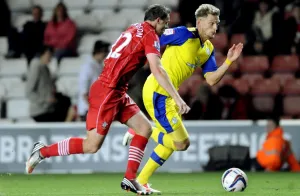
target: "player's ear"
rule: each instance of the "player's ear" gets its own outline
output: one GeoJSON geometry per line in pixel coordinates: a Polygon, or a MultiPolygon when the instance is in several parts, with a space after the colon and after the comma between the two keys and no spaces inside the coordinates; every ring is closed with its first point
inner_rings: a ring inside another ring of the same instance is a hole
{"type": "Polygon", "coordinates": [[[155,21],[159,24],[161,21],[162,20],[158,17],[155,21]]]}

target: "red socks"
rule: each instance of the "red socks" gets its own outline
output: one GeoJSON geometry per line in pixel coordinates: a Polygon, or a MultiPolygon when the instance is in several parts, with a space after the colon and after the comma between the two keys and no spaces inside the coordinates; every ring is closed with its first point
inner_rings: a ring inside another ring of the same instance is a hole
{"type": "Polygon", "coordinates": [[[137,172],[141,162],[144,155],[144,150],[148,142],[148,138],[138,135],[135,135],[132,140],[129,149],[129,155],[127,169],[125,175],[126,178],[130,180],[135,179],[136,177],[137,172]]]}
{"type": "MultiPolygon", "coordinates": [[[[145,148],[148,142],[148,138],[139,135],[135,135],[132,140],[129,149],[129,153],[127,169],[125,175],[126,178],[130,180],[135,179],[139,167],[143,157],[145,148]]],[[[47,158],[55,156],[64,156],[72,154],[83,154],[83,139],[81,138],[69,138],[41,149],[40,152],[43,157],[47,158]]]]}
{"type": "Polygon", "coordinates": [[[43,157],[48,158],[54,156],[64,156],[72,154],[83,154],[83,139],[81,138],[70,138],[66,139],[57,143],[45,147],[40,150],[40,152],[43,157]]]}

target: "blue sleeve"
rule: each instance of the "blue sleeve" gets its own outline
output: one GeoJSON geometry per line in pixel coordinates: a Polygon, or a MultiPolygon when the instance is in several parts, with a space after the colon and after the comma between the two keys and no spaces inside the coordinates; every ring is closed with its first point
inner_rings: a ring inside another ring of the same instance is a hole
{"type": "Polygon", "coordinates": [[[202,70],[204,76],[207,72],[213,72],[217,70],[218,69],[214,54],[214,51],[213,51],[209,58],[202,67],[202,70]]]}
{"type": "Polygon", "coordinates": [[[161,46],[170,45],[181,45],[185,43],[188,39],[194,37],[193,33],[186,28],[187,27],[181,26],[179,27],[167,29],[165,30],[164,34],[160,36],[160,44],[161,46]]]}

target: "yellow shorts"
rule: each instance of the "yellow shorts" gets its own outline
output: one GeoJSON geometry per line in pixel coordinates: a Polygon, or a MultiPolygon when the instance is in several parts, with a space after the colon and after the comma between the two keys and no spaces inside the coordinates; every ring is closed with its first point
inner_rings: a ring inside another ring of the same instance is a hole
{"type": "Polygon", "coordinates": [[[178,112],[178,108],[175,103],[175,102],[172,98],[165,95],[160,94],[152,90],[145,85],[143,91],[143,99],[144,105],[148,113],[154,122],[156,127],[158,128],[163,132],[168,134],[172,137],[175,142],[180,142],[185,140],[189,137],[186,129],[182,121],[181,115],[178,112]]]}

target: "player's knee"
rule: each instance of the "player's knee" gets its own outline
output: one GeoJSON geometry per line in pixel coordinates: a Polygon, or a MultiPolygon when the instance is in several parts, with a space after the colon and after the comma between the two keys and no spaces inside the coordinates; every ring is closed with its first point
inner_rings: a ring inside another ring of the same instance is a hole
{"type": "Polygon", "coordinates": [[[151,124],[145,123],[141,124],[140,123],[138,130],[137,128],[136,133],[145,137],[149,138],[151,136],[152,130],[151,124]]]}
{"type": "Polygon", "coordinates": [[[95,153],[100,149],[100,145],[98,143],[91,141],[90,141],[87,139],[86,138],[83,145],[84,153],[91,153],[91,154],[95,153]]]}
{"type": "Polygon", "coordinates": [[[190,143],[189,139],[187,139],[182,142],[175,142],[175,144],[177,151],[186,151],[190,145],[190,143]]]}
{"type": "Polygon", "coordinates": [[[99,149],[101,149],[97,146],[95,144],[94,146],[90,146],[89,151],[89,153],[95,154],[94,153],[98,152],[99,149]]]}
{"type": "Polygon", "coordinates": [[[104,141],[105,137],[106,136],[98,134],[95,132],[88,132],[87,138],[83,140],[83,152],[86,153],[95,153],[99,150],[102,145],[104,141]]]}

